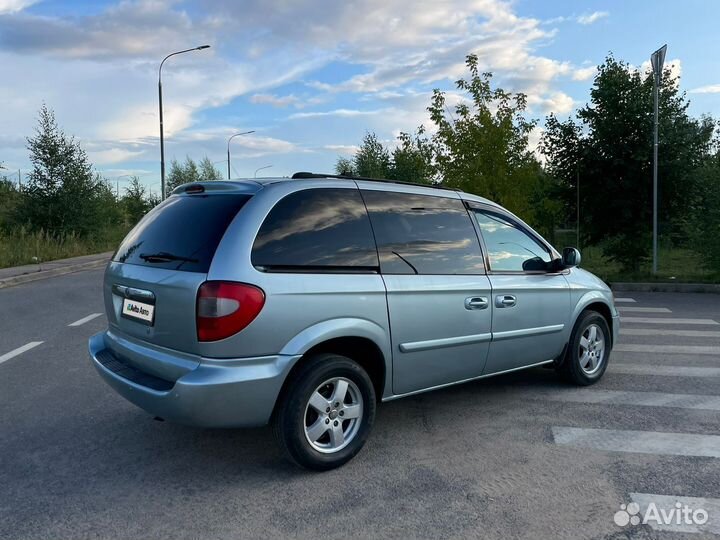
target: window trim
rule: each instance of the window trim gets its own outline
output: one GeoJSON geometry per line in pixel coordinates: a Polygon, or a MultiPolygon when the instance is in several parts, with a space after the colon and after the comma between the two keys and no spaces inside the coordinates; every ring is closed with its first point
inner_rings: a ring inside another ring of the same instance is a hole
{"type": "Polygon", "coordinates": [[[377,272],[381,275],[396,276],[483,276],[489,274],[489,268],[484,245],[483,240],[479,233],[476,221],[469,211],[469,208],[466,201],[459,197],[446,196],[448,194],[438,195],[431,193],[420,193],[413,191],[402,191],[387,189],[368,189],[359,186],[358,188],[363,199],[372,230],[378,256],[379,267],[377,272]],[[445,273],[393,273],[383,272],[380,252],[376,234],[370,210],[367,206],[363,191],[367,191],[387,193],[402,195],[414,195],[426,197],[433,199],[446,199],[459,202],[465,209],[467,217],[470,221],[471,225],[474,230],[478,242],[477,246],[480,250],[480,254],[483,265],[482,270],[475,273],[455,273],[451,274],[445,273]]]}
{"type": "MultiPolygon", "coordinates": [[[[550,256],[552,261],[560,258],[559,253],[555,249],[533,230],[526,226],[506,211],[498,207],[466,200],[464,202],[469,214],[475,211],[479,211],[485,213],[494,214],[510,222],[517,228],[532,238],[541,247],[547,250],[550,256]]],[[[555,275],[568,274],[567,270],[550,271],[534,270],[493,270],[490,263],[489,252],[482,230],[474,214],[469,215],[480,239],[481,246],[488,275],[555,275]]]]}

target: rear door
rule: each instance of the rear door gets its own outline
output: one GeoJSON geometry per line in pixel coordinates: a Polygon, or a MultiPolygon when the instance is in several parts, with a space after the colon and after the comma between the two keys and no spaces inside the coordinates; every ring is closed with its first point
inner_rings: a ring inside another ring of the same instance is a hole
{"type": "Polygon", "coordinates": [[[556,255],[545,243],[520,221],[499,209],[472,205],[471,211],[480,229],[489,270],[488,274],[492,288],[493,315],[492,320],[492,340],[484,373],[490,374],[530,365],[553,359],[562,352],[570,314],[570,295],[568,283],[563,273],[550,271],[548,265],[556,255]]]}
{"type": "Polygon", "coordinates": [[[446,197],[377,190],[369,186],[362,191],[377,243],[381,271],[386,287],[393,353],[393,393],[401,394],[476,377],[482,373],[488,349],[492,310],[490,303],[490,284],[486,275],[478,238],[464,204],[454,193],[448,192],[446,197]]]}
{"type": "Polygon", "coordinates": [[[250,194],[234,191],[211,191],[195,194],[173,195],[146,215],[126,237],[114,255],[106,271],[104,283],[104,294],[110,332],[119,339],[139,340],[150,344],[192,354],[198,354],[195,317],[197,289],[205,280],[216,249],[229,224],[249,198],[250,194]]]}

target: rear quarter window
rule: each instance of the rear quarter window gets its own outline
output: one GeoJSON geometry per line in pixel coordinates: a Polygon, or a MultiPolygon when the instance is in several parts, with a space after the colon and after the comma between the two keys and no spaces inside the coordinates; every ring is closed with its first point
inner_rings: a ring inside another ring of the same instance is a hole
{"type": "Polygon", "coordinates": [[[261,226],[252,249],[252,264],[260,270],[269,271],[293,271],[306,272],[323,271],[352,272],[377,271],[379,265],[376,248],[367,212],[358,189],[319,188],[298,191],[283,198],[274,206],[261,226]]]}
{"type": "Polygon", "coordinates": [[[207,273],[218,245],[229,224],[250,197],[246,195],[236,194],[204,194],[172,196],[152,210],[142,219],[123,241],[113,258],[116,262],[194,272],[207,273]],[[179,258],[183,260],[171,260],[179,258]]]}

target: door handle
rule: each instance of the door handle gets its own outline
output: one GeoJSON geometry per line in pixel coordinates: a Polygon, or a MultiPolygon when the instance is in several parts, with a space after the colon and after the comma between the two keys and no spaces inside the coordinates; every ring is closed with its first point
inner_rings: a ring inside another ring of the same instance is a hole
{"type": "Polygon", "coordinates": [[[465,309],[471,310],[486,309],[488,306],[488,299],[485,297],[469,297],[464,300],[465,309]]]}
{"type": "Polygon", "coordinates": [[[495,307],[500,308],[512,307],[516,305],[516,297],[513,295],[498,295],[495,299],[495,307]]]}

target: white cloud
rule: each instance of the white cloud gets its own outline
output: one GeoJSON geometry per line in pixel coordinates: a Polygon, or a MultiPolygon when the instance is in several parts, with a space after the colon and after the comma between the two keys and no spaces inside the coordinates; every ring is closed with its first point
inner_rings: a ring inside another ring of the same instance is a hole
{"type": "Polygon", "coordinates": [[[575,103],[573,99],[563,92],[558,91],[552,93],[545,97],[542,97],[534,95],[528,96],[528,105],[532,112],[540,111],[543,114],[555,113],[557,115],[565,115],[572,111],[575,103]]]}
{"type": "Polygon", "coordinates": [[[101,165],[121,163],[139,157],[144,153],[141,151],[133,151],[122,148],[109,148],[111,149],[92,151],[94,150],[88,150],[88,158],[96,165],[101,165]]]}
{"type": "Polygon", "coordinates": [[[689,91],[691,93],[720,93],[720,84],[715,84],[713,85],[708,85],[696,88],[689,91]]]}
{"type": "Polygon", "coordinates": [[[594,66],[583,68],[579,68],[573,71],[572,79],[576,81],[583,81],[588,80],[594,77],[597,72],[597,68],[594,66]]]}
{"type": "Polygon", "coordinates": [[[329,145],[324,145],[323,148],[340,154],[353,155],[359,150],[359,146],[355,145],[345,145],[331,144],[329,145]]]}
{"type": "Polygon", "coordinates": [[[344,117],[352,117],[374,115],[380,114],[384,110],[366,110],[346,109],[342,108],[333,110],[325,111],[305,112],[295,113],[289,116],[288,119],[303,119],[331,116],[344,117]]]}
{"type": "Polygon", "coordinates": [[[583,14],[577,18],[578,23],[585,25],[589,25],[594,23],[601,19],[608,17],[609,13],[605,11],[596,11],[589,14],[583,14]]]}
{"type": "MultiPolygon", "coordinates": [[[[60,125],[98,147],[88,148],[93,157],[106,163],[145,160],[147,169],[158,156],[157,64],[167,52],[207,42],[214,48],[173,57],[163,68],[164,117],[167,155],[222,158],[226,135],[238,129],[276,130],[236,139],[238,156],[263,156],[273,152],[302,154],[306,148],[291,140],[313,141],[312,149],[338,146],[337,118],[343,118],[342,140],[360,138],[365,129],[374,129],[383,137],[428,123],[427,107],[432,87],[451,89],[455,79],[467,75],[463,57],[471,51],[478,55],[480,70],[494,72],[494,82],[511,91],[528,93],[534,110],[566,111],[573,101],[557,89],[558,79],[571,77],[577,80],[589,72],[561,59],[547,58],[536,51],[555,35],[539,20],[515,14],[515,4],[501,0],[418,0],[410,10],[405,0],[365,0],[361,3],[288,0],[279,3],[262,0],[205,0],[200,10],[188,2],[168,0],[125,0],[87,16],[38,15],[21,11],[0,16],[0,60],[6,80],[22,80],[23,85],[0,87],[0,101],[5,105],[0,136],[30,132],[39,105],[44,101],[56,111],[60,125]],[[327,101],[329,110],[296,112],[274,125],[238,107],[237,114],[211,129],[198,127],[216,122],[211,109],[240,101],[238,96],[248,96],[251,103],[299,109],[327,101]],[[316,69],[335,64],[351,67],[342,78],[342,68],[320,81],[308,81],[316,69]],[[307,90],[283,91],[282,85],[305,82],[307,90]],[[376,102],[365,110],[356,103],[362,99],[376,102]]],[[[0,14],[5,6],[29,3],[21,0],[0,0],[0,14]]],[[[450,107],[460,98],[452,91],[447,94],[450,107]]]]}
{"type": "MultiPolygon", "coordinates": [[[[676,58],[671,60],[666,60],[664,64],[664,70],[669,68],[672,79],[679,79],[682,75],[682,64],[680,59],[676,58]]],[[[652,69],[650,60],[645,60],[641,65],[639,69],[641,73],[650,73],[652,69]]],[[[630,66],[631,69],[637,69],[633,66],[630,66]]]]}
{"type": "Polygon", "coordinates": [[[37,0],[0,0],[0,14],[13,13],[19,12],[33,4],[37,2],[37,0]]]}
{"type": "Polygon", "coordinates": [[[250,96],[250,102],[257,104],[267,104],[275,107],[282,108],[292,105],[299,106],[300,102],[299,98],[293,95],[279,96],[271,94],[265,94],[260,93],[250,96]]]}

